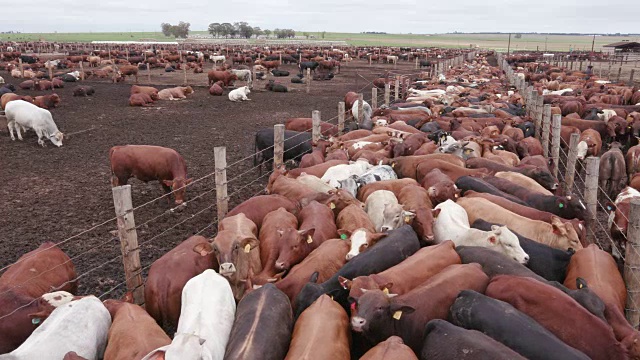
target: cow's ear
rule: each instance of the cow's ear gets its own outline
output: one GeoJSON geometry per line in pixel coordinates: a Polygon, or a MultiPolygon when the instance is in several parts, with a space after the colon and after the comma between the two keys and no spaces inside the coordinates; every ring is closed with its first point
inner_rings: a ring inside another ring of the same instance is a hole
{"type": "Polygon", "coordinates": [[[492,235],[493,236],[489,236],[487,240],[490,244],[495,245],[497,242],[497,237],[492,235]]]}
{"type": "Polygon", "coordinates": [[[412,313],[416,310],[412,307],[408,305],[405,305],[397,303],[393,303],[391,304],[390,305],[390,311],[394,319],[399,320],[400,320],[401,316],[412,313]]]}
{"type": "Polygon", "coordinates": [[[202,256],[206,256],[212,253],[213,252],[213,248],[210,243],[206,242],[205,243],[201,243],[196,245],[193,249],[194,252],[198,253],[202,256]]]}
{"type": "Polygon", "coordinates": [[[169,187],[173,186],[173,180],[164,180],[162,181],[164,185],[169,187]]]}
{"type": "Polygon", "coordinates": [[[441,208],[436,208],[438,209],[433,209],[432,212],[433,218],[437,218],[441,211],[441,208]]]}
{"type": "Polygon", "coordinates": [[[343,289],[348,290],[350,290],[351,289],[352,281],[344,277],[340,276],[338,277],[339,283],[343,289]]]}
{"type": "Polygon", "coordinates": [[[193,179],[194,178],[190,178],[185,180],[185,184],[188,185],[188,184],[192,183],[193,179]]]}
{"type": "Polygon", "coordinates": [[[310,244],[314,243],[313,242],[313,237],[315,232],[315,228],[309,228],[311,229],[297,231],[299,235],[301,241],[310,244]]]}
{"type": "Polygon", "coordinates": [[[246,250],[248,245],[249,247],[249,251],[254,249],[258,247],[259,245],[259,240],[258,240],[254,238],[244,238],[240,243],[241,247],[246,250]]]}
{"type": "Polygon", "coordinates": [[[337,232],[340,238],[340,239],[347,240],[351,235],[351,231],[350,231],[346,229],[338,229],[337,232]]]}

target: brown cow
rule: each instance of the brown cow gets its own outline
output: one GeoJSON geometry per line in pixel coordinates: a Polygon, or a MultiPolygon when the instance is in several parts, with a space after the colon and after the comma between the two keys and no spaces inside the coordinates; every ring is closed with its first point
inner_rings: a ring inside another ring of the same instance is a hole
{"type": "Polygon", "coordinates": [[[598,179],[600,187],[608,197],[610,199],[614,199],[625,187],[627,183],[627,176],[625,160],[622,150],[621,151],[622,145],[618,142],[614,142],[609,145],[610,149],[601,156],[599,168],[599,175],[598,179]]]}
{"type": "Polygon", "coordinates": [[[219,274],[225,276],[228,280],[236,300],[240,301],[245,293],[246,283],[250,273],[259,273],[263,270],[260,260],[260,252],[259,243],[257,236],[258,231],[256,225],[243,214],[240,214],[225,218],[219,222],[218,232],[211,244],[207,243],[202,243],[195,246],[193,250],[204,256],[214,253],[219,265],[219,274]]]}
{"type": "Polygon", "coordinates": [[[45,242],[38,248],[21,256],[0,278],[0,353],[8,353],[20,346],[53,310],[52,304],[41,296],[54,290],[60,290],[73,293],[77,292],[76,273],[75,268],[69,257],[52,242],[45,242]]]}
{"type": "Polygon", "coordinates": [[[591,129],[585,129],[581,134],[577,148],[577,158],[582,160],[589,156],[598,156],[602,147],[602,142],[600,133],[598,131],[591,129]]]}
{"type": "Polygon", "coordinates": [[[349,297],[358,300],[365,291],[378,289],[400,295],[407,293],[422,284],[435,275],[450,265],[455,264],[460,264],[461,260],[459,256],[456,252],[454,243],[449,240],[436,245],[423,248],[400,263],[380,273],[367,276],[360,276],[350,280],[339,276],[340,283],[349,288],[349,297]]]}
{"type": "Polygon", "coordinates": [[[459,178],[463,176],[481,176],[489,173],[488,169],[470,169],[449,163],[450,162],[437,159],[425,161],[418,164],[416,171],[416,179],[421,182],[423,182],[425,176],[435,169],[439,169],[454,182],[459,178]]]}
{"type": "Polygon", "coordinates": [[[432,204],[437,205],[447,200],[454,200],[459,197],[460,191],[456,187],[453,180],[448,176],[443,173],[440,169],[435,168],[424,176],[421,183],[422,187],[428,190],[428,194],[432,204]]]}
{"type": "Polygon", "coordinates": [[[465,164],[464,160],[457,156],[452,154],[445,154],[439,153],[435,154],[416,156],[407,156],[395,158],[391,162],[391,166],[400,178],[408,178],[406,177],[417,179],[417,167],[424,162],[430,163],[431,161],[438,160],[444,161],[456,166],[464,168],[465,164]]]}
{"type": "Polygon", "coordinates": [[[260,256],[262,267],[262,271],[255,276],[258,279],[272,278],[277,273],[276,262],[279,256],[280,244],[289,242],[290,237],[299,236],[298,227],[298,219],[284,208],[280,208],[269,213],[265,216],[259,232],[260,256]]]}
{"type": "Polygon", "coordinates": [[[161,100],[175,100],[184,99],[195,91],[193,89],[190,85],[185,87],[177,87],[164,89],[158,92],[158,98],[161,100]]]}
{"type": "Polygon", "coordinates": [[[120,78],[124,80],[127,76],[134,76],[135,78],[135,82],[138,83],[138,67],[134,65],[125,65],[120,67],[118,71],[120,78]]]}
{"type": "Polygon", "coordinates": [[[158,90],[157,88],[152,87],[148,86],[144,86],[132,85],[130,93],[131,95],[136,94],[147,94],[154,101],[159,99],[158,90]]]}
{"type": "Polygon", "coordinates": [[[160,326],[177,326],[181,311],[181,297],[182,291],[187,281],[208,269],[217,268],[217,261],[213,254],[202,255],[193,251],[196,246],[208,244],[208,240],[202,236],[195,235],[188,238],[154,262],[150,267],[145,286],[145,308],[160,326]]]}
{"type": "MultiPolygon", "coordinates": [[[[156,146],[144,145],[127,145],[125,146],[115,146],[110,149],[109,155],[112,173],[112,186],[119,186],[126,185],[129,178],[134,177],[145,182],[156,180],[160,182],[166,194],[173,192],[175,197],[175,205],[183,204],[187,185],[191,183],[192,179],[187,178],[187,173],[186,164],[182,156],[173,149],[156,146]]],[[[169,196],[167,199],[170,202],[169,196]]]]}
{"type": "Polygon", "coordinates": [[[296,178],[302,174],[303,172],[307,174],[316,176],[321,178],[329,168],[335,166],[335,165],[348,164],[348,160],[331,160],[327,159],[324,163],[303,168],[296,168],[286,172],[287,177],[296,178]]]}
{"type": "Polygon", "coordinates": [[[209,89],[209,94],[215,96],[222,96],[224,91],[223,89],[224,83],[225,82],[219,81],[218,81],[211,85],[209,89]]]}
{"type": "Polygon", "coordinates": [[[534,279],[507,275],[494,276],[486,290],[487,295],[496,299],[507,302],[539,323],[568,345],[584,353],[593,359],[627,359],[626,349],[617,341],[611,328],[600,319],[581,306],[573,299],[558,289],[534,279]]]}
{"type": "Polygon", "coordinates": [[[349,251],[349,243],[341,239],[331,239],[322,243],[318,248],[314,250],[300,263],[292,267],[283,280],[276,282],[276,286],[286,294],[292,302],[306,283],[307,284],[314,273],[318,272],[317,282],[321,283],[332,277],[346,262],[346,255],[349,251]]]}
{"type": "Polygon", "coordinates": [[[379,190],[387,190],[392,192],[395,194],[399,194],[400,190],[406,186],[419,186],[418,182],[411,178],[404,178],[406,179],[388,180],[379,181],[367,184],[361,187],[358,191],[358,199],[364,202],[372,192],[379,190]]]}
{"type": "Polygon", "coordinates": [[[107,346],[104,355],[104,360],[138,360],[157,348],[170,344],[171,340],[162,329],[147,312],[141,307],[137,305],[110,299],[105,301],[104,304],[111,314],[112,322],[108,335],[107,346]]]}
{"type": "Polygon", "coordinates": [[[21,96],[14,93],[5,93],[7,94],[3,94],[0,98],[0,108],[5,109],[7,103],[11,101],[18,100],[23,100],[32,103],[34,103],[34,99],[30,96],[21,96]]]}
{"type": "Polygon", "coordinates": [[[344,309],[327,295],[322,295],[310,306],[302,312],[295,325],[289,350],[285,360],[295,360],[315,358],[319,359],[350,360],[350,346],[349,319],[344,309]]]}
{"type": "Polygon", "coordinates": [[[49,109],[54,108],[60,103],[60,97],[56,94],[55,93],[51,94],[42,96],[36,96],[34,100],[35,105],[36,105],[41,108],[45,109],[49,109]]]}
{"type": "Polygon", "coordinates": [[[325,241],[337,237],[337,230],[333,213],[330,208],[315,201],[311,201],[309,204],[302,208],[298,216],[300,224],[300,229],[309,229],[314,228],[315,230],[312,236],[314,248],[316,248],[325,241]]]}
{"type": "Polygon", "coordinates": [[[523,139],[518,142],[516,147],[518,154],[521,158],[528,156],[543,155],[542,145],[539,140],[534,137],[528,137],[523,139]]]}
{"type": "MultiPolygon", "coordinates": [[[[419,240],[424,244],[432,243],[434,239],[433,229],[434,221],[434,217],[438,214],[440,210],[434,210],[427,190],[420,186],[415,185],[413,186],[409,185],[402,188],[398,193],[394,193],[398,199],[399,203],[402,204],[404,210],[416,214],[410,221],[412,227],[418,236],[419,240]]],[[[408,220],[405,217],[405,222],[408,220]]]]}
{"type": "Polygon", "coordinates": [[[404,343],[400,337],[392,336],[380,343],[365,353],[359,360],[380,360],[393,359],[414,360],[418,360],[418,359],[411,349],[406,345],[404,343]]]}
{"type": "Polygon", "coordinates": [[[370,290],[363,294],[356,303],[352,304],[351,324],[353,331],[361,332],[368,341],[375,344],[393,335],[400,336],[407,345],[415,352],[419,352],[421,347],[426,324],[433,319],[446,319],[450,308],[460,291],[468,289],[483,293],[489,281],[488,277],[481,269],[478,263],[459,265],[455,264],[449,266],[416,288],[405,294],[396,297],[392,297],[381,290],[370,290]]]}
{"type": "Polygon", "coordinates": [[[130,95],[129,101],[129,105],[132,106],[152,106],[150,105],[154,103],[152,99],[148,94],[141,93],[137,94],[130,95]]]}
{"type": "Polygon", "coordinates": [[[237,75],[227,71],[212,70],[208,72],[208,81],[209,81],[208,85],[211,86],[218,81],[222,81],[225,87],[233,85],[233,81],[238,79],[237,75]]]}
{"type": "MultiPolygon", "coordinates": [[[[308,131],[312,130],[312,118],[289,118],[285,120],[285,129],[295,131],[301,132],[308,131]]],[[[337,126],[327,122],[320,122],[321,134],[325,136],[335,136],[338,134],[338,130],[337,126]]]]}
{"type": "Polygon", "coordinates": [[[269,213],[279,208],[283,208],[292,213],[297,213],[300,204],[280,195],[260,195],[251,198],[241,203],[231,210],[226,216],[229,217],[242,213],[255,224],[259,230],[261,229],[265,216],[269,213]]]}

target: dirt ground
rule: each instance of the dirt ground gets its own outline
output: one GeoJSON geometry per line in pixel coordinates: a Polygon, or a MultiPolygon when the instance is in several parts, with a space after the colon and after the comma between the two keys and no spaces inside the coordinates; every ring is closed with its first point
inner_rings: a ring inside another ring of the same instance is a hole
{"type": "MultiPolygon", "coordinates": [[[[114,217],[108,152],[113,145],[146,144],[170,147],[182,154],[186,161],[190,178],[197,179],[214,172],[214,147],[225,146],[227,150],[227,163],[231,164],[253,154],[253,138],[256,130],[279,123],[290,117],[310,117],[311,110],[320,110],[323,120],[337,116],[337,105],[347,91],[363,90],[366,100],[371,97],[371,80],[395,66],[379,64],[370,65],[360,61],[342,67],[342,72],[330,81],[312,82],[310,94],[306,94],[304,84],[291,84],[289,78],[276,79],[290,87],[290,93],[272,93],[264,91],[264,81],[257,82],[248,103],[231,103],[227,97],[211,97],[205,87],[195,87],[195,93],[186,100],[158,102],[150,108],[128,107],[128,97],[132,80],[120,85],[90,80],[83,82],[94,87],[97,93],[92,97],[72,97],[73,83],[67,83],[65,89],[56,89],[62,100],[60,106],[51,112],[61,131],[65,133],[64,146],[58,148],[47,142],[46,149],[38,146],[34,131],[27,132],[23,142],[10,140],[4,118],[0,116],[0,239],[0,266],[4,267],[46,241],[65,242],[60,246],[72,259],[79,275],[80,293],[100,295],[116,287],[107,297],[120,297],[124,292],[124,275],[115,221],[99,225],[114,217]]],[[[187,196],[188,206],[182,211],[170,212],[166,199],[159,200],[134,211],[141,251],[141,266],[146,267],[181,241],[202,230],[204,236],[213,236],[216,227],[211,224],[216,212],[213,175],[188,187],[187,196]]],[[[227,174],[229,180],[230,208],[264,189],[265,177],[251,184],[258,176],[250,159],[229,168],[227,174]]],[[[134,208],[161,196],[163,191],[156,181],[147,184],[131,179],[134,208]]],[[[151,83],[182,85],[184,78],[183,73],[166,74],[161,70],[153,70],[151,83]]],[[[188,74],[189,84],[206,84],[206,74],[188,74]]],[[[398,74],[415,72],[413,63],[400,62],[397,67],[398,74]]],[[[12,78],[2,70],[0,74],[8,83],[18,84],[21,80],[12,78]]],[[[41,95],[41,92],[17,90],[18,94],[41,95]]],[[[282,68],[295,74],[297,68],[287,64],[282,68]]],[[[146,84],[146,76],[140,76],[140,84],[146,84]]]]}

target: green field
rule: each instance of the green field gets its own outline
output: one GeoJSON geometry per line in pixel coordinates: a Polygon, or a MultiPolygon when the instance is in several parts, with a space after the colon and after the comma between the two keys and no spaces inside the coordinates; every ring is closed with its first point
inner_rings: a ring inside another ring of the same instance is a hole
{"type": "MultiPolygon", "coordinates": [[[[326,32],[324,40],[342,40],[352,45],[359,46],[393,46],[426,47],[432,46],[465,48],[472,45],[484,48],[506,50],[508,43],[508,34],[442,34],[430,35],[408,34],[371,34],[349,33],[332,33],[326,32]]],[[[137,41],[143,39],[154,39],[160,41],[170,41],[174,39],[166,37],[161,32],[113,32],[111,33],[35,33],[13,34],[0,34],[0,41],[35,41],[39,40],[69,42],[88,42],[96,40],[109,41],[137,41]]],[[[551,51],[590,50],[593,37],[588,35],[579,36],[524,34],[519,40],[512,36],[511,49],[516,50],[546,50],[551,51]]],[[[640,37],[596,36],[595,41],[595,51],[600,50],[602,45],[625,40],[640,41],[640,37]]],[[[320,33],[308,32],[318,40],[322,40],[320,33]]],[[[193,31],[192,34],[204,34],[204,31],[193,31]]],[[[298,34],[302,34],[301,30],[298,34]]]]}

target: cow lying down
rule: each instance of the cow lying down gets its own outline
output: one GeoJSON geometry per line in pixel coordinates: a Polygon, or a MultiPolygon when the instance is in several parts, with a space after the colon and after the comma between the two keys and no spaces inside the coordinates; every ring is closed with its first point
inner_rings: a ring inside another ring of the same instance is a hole
{"type": "Polygon", "coordinates": [[[247,101],[252,100],[247,97],[247,96],[250,92],[248,86],[244,86],[237,89],[231,91],[228,96],[229,96],[229,100],[236,102],[239,101],[247,101]]]}
{"type": "Polygon", "coordinates": [[[185,87],[177,87],[160,90],[158,93],[159,100],[178,100],[185,99],[187,95],[191,94],[195,91],[189,86],[185,87]]]}

